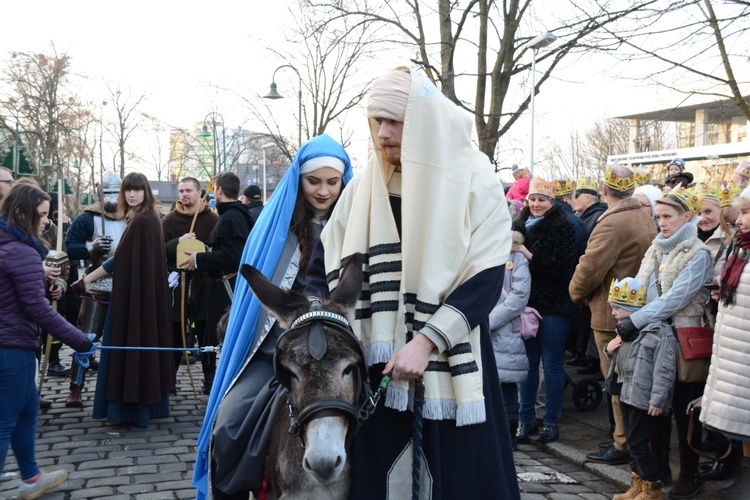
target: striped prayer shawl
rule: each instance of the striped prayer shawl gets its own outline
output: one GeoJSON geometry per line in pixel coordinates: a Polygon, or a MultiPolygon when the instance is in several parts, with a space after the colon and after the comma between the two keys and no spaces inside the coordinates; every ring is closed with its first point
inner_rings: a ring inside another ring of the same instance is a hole
{"type": "MultiPolygon", "coordinates": [[[[510,219],[502,188],[485,155],[473,149],[471,141],[471,119],[437,91],[424,77],[414,75],[407,108],[401,150],[402,174],[376,152],[362,172],[344,191],[321,237],[325,250],[325,263],[330,291],[337,285],[339,270],[347,257],[357,252],[365,254],[365,278],[353,328],[365,347],[368,365],[387,362],[416,332],[428,330],[443,339],[447,349],[432,353],[424,376],[425,390],[424,417],[430,419],[455,419],[458,426],[485,421],[480,344],[478,325],[471,326],[462,312],[444,303],[451,292],[480,272],[505,264],[510,252],[510,219]],[[401,217],[403,240],[399,235],[389,201],[390,193],[403,193],[401,217]]],[[[391,381],[384,404],[395,409],[404,410],[412,406],[413,390],[408,381],[391,381]]],[[[378,149],[377,132],[372,136],[378,149]]],[[[371,119],[371,131],[378,125],[371,119]]]]}

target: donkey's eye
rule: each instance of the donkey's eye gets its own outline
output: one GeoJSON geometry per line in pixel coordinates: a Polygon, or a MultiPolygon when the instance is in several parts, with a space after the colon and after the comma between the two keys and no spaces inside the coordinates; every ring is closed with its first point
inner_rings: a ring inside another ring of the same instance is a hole
{"type": "Polygon", "coordinates": [[[287,372],[289,373],[291,379],[296,380],[298,381],[299,379],[297,375],[293,372],[291,371],[287,372]]]}
{"type": "Polygon", "coordinates": [[[346,376],[352,374],[356,369],[357,368],[356,364],[350,364],[345,368],[343,372],[343,376],[346,376]]]}

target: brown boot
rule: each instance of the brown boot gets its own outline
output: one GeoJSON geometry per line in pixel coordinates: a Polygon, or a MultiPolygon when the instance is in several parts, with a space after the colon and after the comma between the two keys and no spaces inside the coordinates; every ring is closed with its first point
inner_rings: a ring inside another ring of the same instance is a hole
{"type": "Polygon", "coordinates": [[[65,407],[83,407],[82,396],[82,388],[71,384],[70,392],[65,402],[65,407]]]}
{"type": "Polygon", "coordinates": [[[641,480],[642,487],[641,491],[638,496],[633,498],[639,500],[663,500],[662,485],[661,481],[649,482],[650,481],[641,480]]]}
{"type": "Polygon", "coordinates": [[[644,482],[637,473],[631,471],[631,488],[624,493],[614,495],[612,500],[631,500],[637,498],[642,491],[644,482]]]}

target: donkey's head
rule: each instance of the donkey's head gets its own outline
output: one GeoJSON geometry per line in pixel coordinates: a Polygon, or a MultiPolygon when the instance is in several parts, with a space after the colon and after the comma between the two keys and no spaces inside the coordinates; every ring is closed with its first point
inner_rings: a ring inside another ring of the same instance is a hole
{"type": "Polygon", "coordinates": [[[241,272],[260,301],[286,331],[278,340],[274,360],[274,367],[278,380],[289,390],[287,403],[291,420],[290,432],[300,437],[306,447],[302,466],[321,483],[336,481],[346,464],[346,445],[358,424],[359,408],[368,394],[367,370],[361,345],[352,332],[349,323],[354,318],[354,307],[362,289],[362,256],[355,253],[341,271],[338,285],[327,301],[312,300],[301,293],[283,290],[269,282],[259,271],[247,265],[242,267],[241,272]]]}

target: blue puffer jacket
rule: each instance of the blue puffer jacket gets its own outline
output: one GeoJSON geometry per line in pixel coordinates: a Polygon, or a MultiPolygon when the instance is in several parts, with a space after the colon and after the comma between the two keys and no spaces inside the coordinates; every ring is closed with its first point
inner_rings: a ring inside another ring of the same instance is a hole
{"type": "Polygon", "coordinates": [[[4,230],[0,229],[0,347],[5,348],[34,350],[38,349],[40,341],[40,327],[61,341],[77,350],[83,350],[90,344],[84,335],[64,319],[50,304],[45,295],[42,261],[37,251],[14,237],[4,230]]]}

